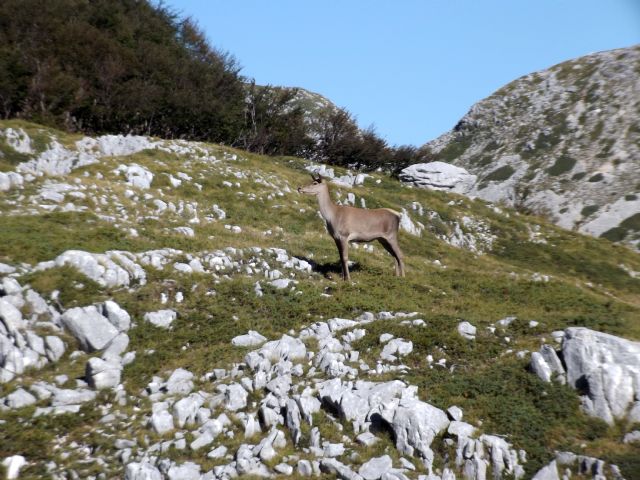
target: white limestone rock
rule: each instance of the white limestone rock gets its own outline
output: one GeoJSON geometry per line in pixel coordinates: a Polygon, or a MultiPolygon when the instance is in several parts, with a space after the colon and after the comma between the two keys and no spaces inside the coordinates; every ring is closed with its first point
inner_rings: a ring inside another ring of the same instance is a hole
{"type": "Polygon", "coordinates": [[[100,358],[94,357],[87,362],[85,372],[85,377],[90,387],[99,390],[109,388],[113,388],[120,384],[122,371],[122,366],[118,361],[118,363],[106,361],[100,358]]]}
{"type": "Polygon", "coordinates": [[[18,455],[13,455],[2,460],[2,465],[5,467],[6,471],[5,475],[7,480],[11,480],[19,478],[19,473],[22,468],[27,464],[25,457],[18,455]]]}
{"type": "Polygon", "coordinates": [[[98,309],[94,306],[78,307],[67,310],[61,317],[61,321],[64,326],[78,341],[82,349],[86,352],[90,352],[103,349],[118,335],[118,331],[109,320],[99,313],[98,309]]]}
{"type": "Polygon", "coordinates": [[[149,189],[153,180],[154,174],[147,169],[137,164],[131,164],[129,165],[120,165],[115,171],[115,173],[120,173],[124,174],[127,180],[126,183],[134,187],[144,190],[149,189]]]}
{"type": "Polygon", "coordinates": [[[414,397],[414,392],[410,392],[392,404],[385,404],[382,409],[381,416],[390,426],[394,433],[396,441],[396,447],[403,455],[412,455],[416,453],[423,458],[425,465],[430,467],[433,460],[433,453],[430,446],[434,438],[448,427],[450,422],[445,412],[433,406],[414,397]]]}
{"type": "Polygon", "coordinates": [[[640,373],[640,343],[581,327],[566,328],[562,348],[563,357],[566,367],[567,381],[570,386],[586,393],[582,398],[583,407],[588,414],[598,417],[612,425],[616,419],[628,419],[636,422],[640,421],[640,373]]]}
{"type": "Polygon", "coordinates": [[[152,405],[152,414],[150,420],[150,424],[154,431],[160,435],[162,435],[173,430],[174,426],[173,417],[168,410],[168,405],[164,402],[160,402],[152,405]]]}
{"type": "Polygon", "coordinates": [[[457,329],[458,333],[464,338],[468,340],[475,340],[476,335],[477,328],[467,321],[463,321],[458,324],[457,329]]]}
{"type": "Polygon", "coordinates": [[[19,388],[10,394],[5,397],[4,402],[7,407],[11,409],[16,409],[31,405],[37,402],[37,400],[35,396],[23,389],[19,388]]]}
{"type": "Polygon", "coordinates": [[[9,302],[6,298],[2,297],[0,300],[0,322],[2,322],[8,331],[12,333],[24,329],[25,325],[22,315],[19,309],[9,302]]]}
{"type": "Polygon", "coordinates": [[[247,334],[237,336],[232,339],[232,344],[235,346],[245,347],[256,346],[266,342],[266,338],[257,332],[250,329],[247,334]]]}
{"type": "Polygon", "coordinates": [[[476,176],[469,173],[463,168],[439,161],[434,162],[415,164],[405,168],[399,173],[399,179],[404,183],[410,184],[419,187],[434,190],[441,190],[464,194],[470,191],[476,180],[476,176]]]}
{"type": "Polygon", "coordinates": [[[179,368],[174,370],[168,379],[164,387],[168,394],[182,394],[182,395],[190,393],[194,387],[193,379],[194,374],[185,369],[179,368]]]}
{"type": "Polygon", "coordinates": [[[131,326],[131,320],[130,315],[115,302],[110,300],[108,300],[98,307],[101,311],[102,315],[106,317],[119,331],[123,332],[128,331],[131,326]]]}
{"type": "Polygon", "coordinates": [[[200,480],[201,478],[200,472],[201,468],[198,464],[191,462],[186,462],[180,465],[172,465],[169,469],[166,474],[168,480],[200,480]]]}
{"type": "Polygon", "coordinates": [[[371,458],[371,459],[363,464],[358,471],[359,475],[365,480],[377,480],[383,477],[392,467],[392,458],[388,455],[382,455],[384,456],[371,458]]]}
{"type": "Polygon", "coordinates": [[[531,480],[560,480],[558,473],[557,465],[555,460],[554,460],[538,471],[531,480]]]}
{"type": "Polygon", "coordinates": [[[167,309],[157,311],[144,313],[144,320],[160,328],[169,329],[174,320],[177,318],[177,314],[174,310],[167,309]]]}
{"type": "Polygon", "coordinates": [[[396,338],[389,341],[384,347],[380,355],[380,358],[387,361],[395,361],[398,357],[402,357],[407,355],[413,351],[413,343],[404,339],[400,338],[396,338]]]}
{"type": "Polygon", "coordinates": [[[248,393],[241,385],[237,383],[233,383],[225,390],[224,395],[224,401],[225,407],[229,410],[235,411],[243,409],[247,406],[247,399],[248,393]]]}
{"type": "Polygon", "coordinates": [[[56,362],[61,358],[65,351],[65,344],[59,337],[51,335],[45,337],[45,353],[48,359],[52,362],[56,362]]]}
{"type": "Polygon", "coordinates": [[[193,393],[177,401],[173,406],[173,414],[177,425],[181,428],[187,425],[194,424],[199,408],[203,405],[205,398],[199,393],[193,393]]]}

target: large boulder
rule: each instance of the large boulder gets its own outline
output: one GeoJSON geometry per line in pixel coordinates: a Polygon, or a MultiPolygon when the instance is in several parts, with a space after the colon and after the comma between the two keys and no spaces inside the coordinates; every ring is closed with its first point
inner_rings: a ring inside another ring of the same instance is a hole
{"type": "Polygon", "coordinates": [[[476,181],[476,176],[469,173],[463,168],[439,161],[434,162],[415,164],[405,168],[400,172],[399,177],[402,182],[428,189],[449,191],[457,193],[464,194],[470,191],[476,181]]]}
{"type": "Polygon", "coordinates": [[[566,369],[567,383],[572,387],[583,393],[582,399],[583,407],[588,414],[598,417],[612,425],[616,419],[627,419],[632,422],[640,422],[640,343],[581,327],[566,328],[562,347],[562,353],[566,369]]]}

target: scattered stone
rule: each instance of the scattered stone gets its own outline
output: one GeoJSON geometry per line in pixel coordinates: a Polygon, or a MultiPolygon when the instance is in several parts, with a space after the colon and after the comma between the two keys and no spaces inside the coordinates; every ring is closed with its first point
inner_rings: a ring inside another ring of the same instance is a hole
{"type": "Polygon", "coordinates": [[[168,329],[177,317],[177,313],[172,310],[167,309],[165,310],[161,310],[154,312],[149,312],[144,314],[144,320],[147,321],[160,328],[168,329]]]}
{"type": "Polygon", "coordinates": [[[460,335],[464,338],[468,340],[474,340],[476,336],[476,332],[477,330],[475,326],[466,321],[463,321],[458,324],[457,330],[460,335]]]}
{"type": "Polygon", "coordinates": [[[237,336],[232,339],[232,344],[235,346],[245,347],[256,346],[266,342],[267,338],[255,331],[251,330],[246,334],[237,336]]]}
{"type": "Polygon", "coordinates": [[[98,390],[108,388],[113,388],[120,384],[121,379],[122,367],[121,363],[115,363],[104,360],[100,358],[94,357],[87,362],[85,372],[85,377],[90,387],[98,390]]]}
{"type": "Polygon", "coordinates": [[[627,419],[631,422],[640,422],[640,383],[637,379],[640,368],[640,343],[581,327],[572,327],[565,330],[562,348],[563,357],[566,368],[567,381],[570,386],[586,394],[582,396],[582,406],[588,414],[598,417],[612,425],[616,419],[627,419]]]}
{"type": "Polygon", "coordinates": [[[7,480],[11,480],[19,478],[19,473],[21,468],[27,464],[26,460],[23,456],[19,455],[16,455],[5,458],[1,464],[5,467],[6,471],[5,475],[7,480]]]}

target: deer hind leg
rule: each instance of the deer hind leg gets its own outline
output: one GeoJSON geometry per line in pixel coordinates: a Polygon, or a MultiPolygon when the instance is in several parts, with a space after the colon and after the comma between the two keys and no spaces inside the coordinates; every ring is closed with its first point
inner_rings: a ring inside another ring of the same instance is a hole
{"type": "Polygon", "coordinates": [[[403,259],[403,255],[399,247],[396,235],[391,237],[387,238],[382,237],[378,239],[385,249],[395,258],[396,262],[395,270],[396,276],[405,277],[405,271],[403,259]]]}
{"type": "Polygon", "coordinates": [[[348,264],[348,241],[344,239],[338,239],[334,239],[339,252],[342,268],[343,275],[343,280],[350,281],[350,276],[348,264]]]}

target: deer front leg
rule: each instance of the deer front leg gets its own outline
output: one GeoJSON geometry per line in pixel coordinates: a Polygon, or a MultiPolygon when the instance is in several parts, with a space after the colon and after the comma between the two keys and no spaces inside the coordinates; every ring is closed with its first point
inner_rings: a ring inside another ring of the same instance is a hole
{"type": "Polygon", "coordinates": [[[342,268],[343,276],[343,280],[350,281],[350,275],[348,265],[348,243],[345,239],[334,238],[337,247],[339,252],[342,268]]]}

